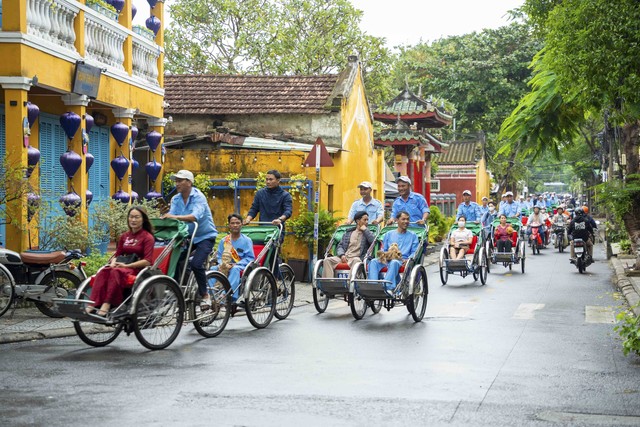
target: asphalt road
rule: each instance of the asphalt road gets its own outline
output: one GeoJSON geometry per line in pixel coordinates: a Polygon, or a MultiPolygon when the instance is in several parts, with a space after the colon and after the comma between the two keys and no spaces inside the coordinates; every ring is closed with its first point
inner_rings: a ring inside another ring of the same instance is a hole
{"type": "Polygon", "coordinates": [[[612,330],[615,310],[620,303],[611,283],[611,272],[600,248],[596,249],[597,262],[582,276],[568,261],[568,255],[545,250],[538,256],[528,256],[525,275],[495,265],[484,288],[470,278],[450,277],[448,286],[441,287],[436,265],[428,268],[430,291],[427,314],[423,323],[414,323],[403,306],[355,322],[345,302],[332,301],[326,313],[318,315],[312,305],[296,308],[288,320],[273,323],[265,330],[254,330],[245,317],[234,318],[220,337],[204,340],[188,325],[169,350],[149,352],[132,337],[120,336],[109,348],[89,348],[76,337],[2,345],[1,354],[0,425],[76,425],[353,426],[440,425],[455,426],[640,425],[640,359],[622,356],[619,339],[612,330]]]}

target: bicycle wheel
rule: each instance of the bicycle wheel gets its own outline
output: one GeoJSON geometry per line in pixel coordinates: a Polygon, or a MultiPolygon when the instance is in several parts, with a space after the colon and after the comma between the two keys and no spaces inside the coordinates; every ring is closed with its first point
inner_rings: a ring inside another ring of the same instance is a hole
{"type": "Polygon", "coordinates": [[[276,310],[274,314],[277,319],[282,320],[286,319],[290,313],[293,307],[295,299],[295,275],[292,269],[289,265],[283,263],[279,265],[281,276],[277,281],[277,297],[276,310]]]}
{"type": "Polygon", "coordinates": [[[369,306],[372,312],[372,314],[376,314],[380,312],[383,305],[383,301],[381,300],[376,300],[369,303],[369,306]]]}
{"type": "Polygon", "coordinates": [[[15,288],[12,277],[8,271],[4,267],[0,266],[0,316],[4,315],[10,307],[13,300],[15,296],[15,288]]]}
{"type": "Polygon", "coordinates": [[[488,268],[487,257],[485,253],[485,249],[483,247],[480,251],[479,261],[480,263],[480,272],[479,270],[480,280],[482,285],[486,285],[487,278],[488,274],[488,268]]]}
{"type": "MultiPolygon", "coordinates": [[[[82,281],[79,277],[69,272],[63,271],[56,271],[48,274],[44,277],[40,284],[46,287],[43,294],[53,294],[53,298],[65,298],[69,297],[73,299],[77,289],[80,285],[82,281]]],[[[34,301],[35,305],[41,313],[53,318],[62,318],[62,315],[53,310],[53,302],[34,301]]]]}
{"type": "Polygon", "coordinates": [[[229,321],[231,309],[232,294],[230,285],[225,275],[217,271],[207,271],[207,278],[208,292],[211,297],[211,309],[200,314],[194,322],[194,326],[198,333],[205,337],[210,338],[215,337],[223,331],[229,321]]]}
{"type": "Polygon", "coordinates": [[[446,264],[446,261],[449,257],[448,250],[444,247],[443,246],[440,253],[439,264],[440,275],[441,281],[443,286],[446,285],[448,278],[448,272],[446,264]]]}
{"type": "Polygon", "coordinates": [[[407,307],[412,317],[415,322],[421,322],[424,316],[426,309],[428,297],[428,281],[425,269],[420,265],[411,272],[411,277],[410,279],[413,285],[413,292],[407,299],[407,307]]]}
{"type": "Polygon", "coordinates": [[[185,307],[183,295],[178,285],[171,278],[164,276],[157,276],[145,280],[135,294],[133,302],[133,326],[134,332],[139,342],[148,349],[155,350],[166,348],[177,338],[183,323],[185,307]]]}
{"type": "Polygon", "coordinates": [[[324,313],[328,306],[329,301],[329,297],[318,289],[313,287],[313,299],[314,305],[318,313],[324,313]]]}
{"type": "MultiPolygon", "coordinates": [[[[74,321],[73,324],[75,330],[80,339],[87,344],[96,347],[103,347],[109,344],[115,340],[123,329],[123,323],[108,325],[82,321],[74,321]]],[[[87,279],[79,287],[76,295],[76,299],[90,301],[91,288],[89,285],[91,279],[87,279]]],[[[81,304],[82,309],[86,308],[86,304],[81,304]]]]}
{"type": "MultiPolygon", "coordinates": [[[[356,295],[356,290],[355,292],[349,294],[348,299],[349,304],[352,314],[356,320],[361,320],[364,316],[366,312],[367,308],[367,304],[365,300],[356,295]]],[[[364,267],[365,266],[361,264],[358,268],[355,274],[355,279],[365,279],[366,277],[364,267]]]]}
{"type": "Polygon", "coordinates": [[[275,279],[271,273],[265,268],[258,268],[251,273],[245,285],[248,289],[248,295],[245,301],[245,308],[248,319],[253,326],[258,329],[262,329],[269,325],[275,313],[276,307],[275,303],[276,299],[277,287],[275,279]]]}

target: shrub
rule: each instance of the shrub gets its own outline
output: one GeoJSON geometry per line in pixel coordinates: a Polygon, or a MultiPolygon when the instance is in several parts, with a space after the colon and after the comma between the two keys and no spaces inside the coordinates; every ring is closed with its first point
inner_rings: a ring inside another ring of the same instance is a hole
{"type": "Polygon", "coordinates": [[[623,340],[623,353],[626,357],[631,351],[637,355],[640,356],[640,325],[638,317],[635,316],[631,310],[626,310],[619,313],[616,317],[619,323],[614,329],[620,336],[623,340]]]}
{"type": "MultiPolygon", "coordinates": [[[[314,212],[309,210],[301,212],[295,219],[288,220],[287,223],[298,239],[308,244],[314,243],[314,212]]],[[[333,212],[321,209],[319,212],[318,243],[321,248],[326,247],[337,227],[338,222],[342,221],[344,217],[335,217],[333,212]]]]}
{"type": "Polygon", "coordinates": [[[108,261],[112,254],[108,253],[103,255],[99,253],[92,253],[91,255],[86,257],[81,260],[87,263],[84,269],[88,277],[94,275],[102,266],[106,265],[108,261]]]}
{"type": "Polygon", "coordinates": [[[437,206],[430,206],[430,214],[428,219],[429,229],[429,241],[432,243],[440,241],[446,237],[452,225],[455,221],[455,217],[445,217],[437,206]]]}

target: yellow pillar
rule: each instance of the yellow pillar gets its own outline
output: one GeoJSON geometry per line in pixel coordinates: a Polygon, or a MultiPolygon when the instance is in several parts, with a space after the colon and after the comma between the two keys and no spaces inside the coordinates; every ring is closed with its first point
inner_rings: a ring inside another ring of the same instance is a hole
{"type": "Polygon", "coordinates": [[[2,7],[2,31],[12,31],[24,33],[27,33],[27,0],[12,0],[10,1],[4,1],[2,7]]]}
{"type": "MultiPolygon", "coordinates": [[[[165,23],[164,14],[164,1],[160,0],[156,5],[151,11],[160,21],[161,25],[155,39],[156,43],[162,48],[164,48],[164,27],[165,23]]],[[[158,82],[160,87],[164,87],[164,51],[161,51],[159,57],[157,61],[158,75],[158,82]]]]}
{"type": "MultiPolygon", "coordinates": [[[[39,229],[38,225],[39,221],[39,216],[38,212],[35,212],[29,224],[30,232],[29,234],[31,239],[30,247],[37,247],[39,244],[39,229]]],[[[29,145],[39,150],[40,149],[39,132],[39,120],[36,120],[30,130],[29,145]]],[[[40,181],[40,163],[39,163],[32,172],[29,181],[33,188],[38,189],[40,181]]]]}
{"type": "MultiPolygon", "coordinates": [[[[124,61],[123,65],[126,72],[130,75],[132,75],[132,36],[128,35],[125,40],[123,45],[124,61]]],[[[132,28],[132,10],[131,6],[132,0],[125,0],[124,8],[123,9],[119,16],[119,23],[124,27],[130,29],[132,28]]]]}
{"type": "MultiPolygon", "coordinates": [[[[118,157],[121,153],[129,162],[131,157],[130,152],[130,147],[129,142],[131,134],[130,130],[122,146],[119,146],[112,135],[110,141],[111,153],[113,153],[113,158],[118,157]]],[[[112,194],[121,189],[126,193],[131,194],[131,163],[121,182],[118,179],[113,172],[112,187],[112,194]]],[[[121,108],[115,108],[112,110],[117,122],[120,122],[131,128],[133,118],[135,113],[135,109],[121,108]]]]}
{"type": "MultiPolygon", "coordinates": [[[[85,13],[83,9],[80,9],[75,19],[74,24],[74,30],[76,37],[74,44],[77,51],[80,56],[85,56],[85,13]]],[[[85,0],[77,0],[84,5],[85,0]]]]}
{"type": "Polygon", "coordinates": [[[86,108],[90,100],[86,95],[67,94],[62,96],[62,100],[67,107],[67,111],[71,111],[81,117],[81,124],[72,140],[68,142],[68,149],[72,150],[82,157],[82,162],[79,169],[71,180],[69,191],[75,191],[81,198],[81,206],[79,211],[75,216],[86,226],[88,226],[88,211],[86,205],[86,192],[88,189],[88,176],[86,172],[86,157],[83,152],[82,130],[86,128],[85,120],[86,108]]]}
{"type": "MultiPolygon", "coordinates": [[[[31,85],[28,79],[20,77],[1,77],[0,82],[4,91],[5,119],[6,160],[12,169],[23,170],[23,179],[26,179],[27,157],[27,150],[24,146],[23,122],[27,115],[26,103],[31,85]]],[[[28,249],[27,216],[26,193],[22,194],[22,184],[9,179],[3,184],[8,198],[19,196],[14,200],[8,201],[6,205],[6,247],[19,252],[28,249]]],[[[15,178],[20,180],[20,172],[15,178]]]]}
{"type": "MultiPolygon", "coordinates": [[[[157,163],[162,164],[162,170],[154,184],[153,188],[149,189],[157,192],[161,192],[162,186],[162,178],[164,174],[164,165],[162,161],[161,154],[162,147],[164,143],[164,130],[167,123],[167,119],[163,118],[149,118],[147,122],[149,126],[149,132],[155,131],[163,135],[161,142],[154,153],[149,150],[149,157],[148,161],[153,161],[154,158],[157,163]]],[[[145,165],[140,165],[143,167],[145,165]]]]}

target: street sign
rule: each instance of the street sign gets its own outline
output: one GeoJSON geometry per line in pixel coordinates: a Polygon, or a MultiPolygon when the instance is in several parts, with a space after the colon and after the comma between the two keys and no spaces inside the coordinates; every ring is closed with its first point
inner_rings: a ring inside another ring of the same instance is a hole
{"type": "Polygon", "coordinates": [[[330,155],[327,150],[325,145],[320,137],[318,137],[311,151],[308,156],[304,162],[305,167],[333,167],[334,165],[330,155]],[[319,148],[320,152],[320,162],[318,166],[316,163],[316,152],[319,148]]]}

